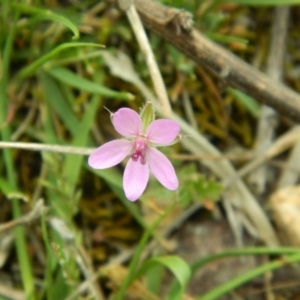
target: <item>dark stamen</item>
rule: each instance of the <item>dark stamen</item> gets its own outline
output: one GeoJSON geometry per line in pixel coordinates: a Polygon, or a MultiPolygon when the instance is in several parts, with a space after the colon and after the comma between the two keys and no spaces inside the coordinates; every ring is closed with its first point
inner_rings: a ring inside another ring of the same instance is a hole
{"type": "Polygon", "coordinates": [[[146,160],[145,156],[142,151],[138,150],[136,150],[136,151],[132,153],[131,157],[134,162],[135,160],[135,162],[139,160],[140,157],[140,162],[142,165],[146,164],[146,160]]]}

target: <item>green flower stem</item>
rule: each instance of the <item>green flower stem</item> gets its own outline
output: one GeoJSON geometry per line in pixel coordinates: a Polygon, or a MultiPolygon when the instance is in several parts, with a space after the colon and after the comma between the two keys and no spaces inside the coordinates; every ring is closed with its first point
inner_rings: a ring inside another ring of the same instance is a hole
{"type": "Polygon", "coordinates": [[[174,202],[154,221],[152,225],[147,228],[142,237],[138,245],[134,255],[131,261],[128,271],[128,273],[119,290],[114,299],[115,300],[120,300],[125,299],[125,294],[126,290],[130,285],[135,278],[136,271],[138,263],[143,251],[145,248],[150,237],[155,229],[159,224],[172,210],[176,204],[176,202],[174,202]]]}

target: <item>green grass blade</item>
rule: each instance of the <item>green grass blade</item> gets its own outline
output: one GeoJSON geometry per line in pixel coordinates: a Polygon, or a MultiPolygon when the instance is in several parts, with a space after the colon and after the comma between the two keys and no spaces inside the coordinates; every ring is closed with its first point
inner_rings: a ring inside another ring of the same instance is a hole
{"type": "MultiPolygon", "coordinates": [[[[191,269],[193,274],[203,267],[207,264],[216,260],[220,259],[224,259],[228,257],[240,256],[257,255],[293,255],[299,253],[299,248],[287,247],[272,248],[266,247],[247,247],[249,248],[234,249],[226,251],[220,253],[216,253],[200,259],[196,261],[191,265],[191,269]]],[[[180,288],[179,284],[176,282],[174,282],[171,287],[169,293],[172,295],[176,295],[180,288]]]]}
{"type": "Polygon", "coordinates": [[[9,199],[19,199],[24,201],[27,202],[29,201],[28,196],[23,193],[20,191],[15,189],[14,186],[11,186],[10,182],[5,179],[0,177],[0,191],[9,199]]]}
{"type": "Polygon", "coordinates": [[[239,90],[231,88],[228,88],[227,91],[242,105],[246,108],[249,113],[250,113],[255,117],[257,117],[259,113],[260,109],[260,106],[256,100],[239,90]]]}
{"type": "Polygon", "coordinates": [[[295,254],[299,252],[299,248],[287,247],[272,248],[266,247],[250,247],[248,248],[234,249],[211,255],[208,256],[193,263],[191,267],[193,271],[194,272],[195,272],[200,268],[201,268],[205,265],[218,259],[222,259],[228,257],[238,256],[251,255],[288,255],[295,254]]]}
{"type": "Polygon", "coordinates": [[[173,255],[166,256],[156,257],[151,258],[142,264],[139,270],[136,275],[136,278],[140,277],[150,269],[154,268],[158,265],[161,265],[169,269],[174,275],[179,284],[180,289],[176,291],[176,294],[170,295],[169,299],[175,300],[176,299],[181,300],[183,294],[190,279],[191,275],[191,270],[188,264],[183,260],[180,257],[173,255]]]}
{"type": "MultiPolygon", "coordinates": [[[[8,104],[7,91],[6,91],[9,75],[10,57],[12,52],[15,32],[15,27],[13,27],[8,34],[3,51],[2,62],[2,67],[0,81],[0,129],[1,127],[0,136],[3,141],[6,141],[10,140],[11,132],[10,128],[6,123],[6,115],[8,104]]],[[[27,300],[34,299],[34,284],[30,261],[27,249],[25,237],[25,231],[23,226],[18,226],[14,229],[16,244],[16,248],[20,269],[23,284],[27,300]]],[[[18,190],[16,176],[11,151],[7,149],[3,149],[3,158],[9,184],[14,190],[18,190]]],[[[21,212],[19,199],[13,197],[12,202],[13,217],[17,218],[21,216],[21,212]]],[[[15,15],[12,22],[13,24],[17,24],[18,15],[15,15]]],[[[10,2],[6,0],[6,5],[10,4],[10,2]]]]}
{"type": "Polygon", "coordinates": [[[284,258],[276,260],[258,267],[245,273],[240,275],[232,280],[229,281],[224,284],[217,287],[196,299],[200,300],[211,300],[220,299],[224,295],[245,283],[257,277],[262,275],[267,272],[277,269],[285,265],[300,262],[300,254],[298,250],[298,253],[293,255],[285,256],[284,258]]]}
{"type": "Polygon", "coordinates": [[[81,91],[85,91],[103,96],[110,97],[121,100],[132,100],[135,98],[132,94],[125,92],[117,92],[100,85],[94,82],[83,78],[79,76],[73,72],[65,68],[56,67],[47,70],[47,73],[61,82],[73,87],[80,89],[81,91]]]}
{"type": "MultiPolygon", "coordinates": [[[[53,109],[64,122],[69,131],[75,136],[79,128],[78,127],[78,120],[75,116],[71,108],[67,102],[66,102],[58,83],[46,74],[42,73],[41,76],[43,88],[45,91],[47,101],[49,105],[49,109],[53,109]]],[[[50,142],[55,142],[54,140],[50,142]]]]}
{"type": "MultiPolygon", "coordinates": [[[[95,116],[97,112],[97,109],[99,106],[100,101],[99,96],[95,95],[92,100],[89,104],[82,121],[78,125],[79,130],[77,132],[73,137],[74,138],[72,144],[74,146],[86,146],[88,141],[89,133],[94,122],[95,116]]],[[[70,185],[75,187],[84,158],[83,156],[73,155],[67,155],[65,165],[63,172],[65,178],[67,178],[70,185]]]]}
{"type": "Polygon", "coordinates": [[[234,36],[227,35],[215,33],[207,33],[206,36],[211,39],[217,42],[226,43],[226,44],[231,43],[237,43],[245,45],[246,45],[250,42],[246,39],[234,36]]]}
{"type": "Polygon", "coordinates": [[[70,48],[81,47],[104,47],[103,45],[92,43],[74,42],[72,43],[65,43],[58,46],[49,52],[38,59],[34,62],[27,66],[19,72],[18,76],[21,78],[25,78],[31,75],[41,66],[46,62],[50,60],[63,51],[70,48]]]}
{"type": "Polygon", "coordinates": [[[78,39],[80,35],[76,25],[68,19],[48,9],[39,8],[34,6],[21,3],[18,3],[14,1],[10,1],[13,8],[20,12],[24,13],[33,14],[39,16],[41,19],[48,20],[60,23],[64,25],[70,29],[73,33],[74,34],[73,38],[74,40],[78,39]]]}

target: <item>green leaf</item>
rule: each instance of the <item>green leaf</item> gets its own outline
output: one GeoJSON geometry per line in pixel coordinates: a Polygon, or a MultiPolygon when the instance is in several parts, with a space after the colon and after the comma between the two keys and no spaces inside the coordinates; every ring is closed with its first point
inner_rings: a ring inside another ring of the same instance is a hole
{"type": "Polygon", "coordinates": [[[260,110],[260,106],[256,100],[242,92],[236,89],[230,88],[228,88],[227,91],[239,102],[256,118],[260,110]]]}
{"type": "Polygon", "coordinates": [[[29,200],[28,196],[21,192],[17,190],[6,180],[2,178],[0,178],[0,191],[9,199],[18,199],[28,202],[29,200]]]}
{"type": "Polygon", "coordinates": [[[196,179],[194,183],[195,191],[199,194],[200,198],[204,199],[214,200],[214,201],[218,200],[223,189],[222,185],[214,180],[215,179],[211,178],[208,179],[201,175],[199,175],[196,179]]]}
{"type": "Polygon", "coordinates": [[[146,288],[154,294],[159,294],[160,290],[161,290],[164,277],[165,273],[165,270],[163,266],[161,265],[155,265],[157,266],[153,266],[153,268],[148,269],[146,275],[146,288]]]}
{"type": "MultiPolygon", "coordinates": [[[[48,106],[54,109],[54,110],[60,117],[64,122],[67,128],[71,131],[72,135],[76,135],[77,131],[79,130],[78,125],[78,120],[69,104],[67,103],[61,90],[57,82],[47,75],[48,74],[41,73],[42,85],[45,92],[46,99],[50,106],[48,106]]],[[[54,143],[57,142],[55,134],[51,134],[53,135],[53,140],[46,142],[50,142],[54,143]]]]}
{"type": "Polygon", "coordinates": [[[36,15],[41,18],[41,19],[54,21],[62,24],[69,28],[73,33],[74,34],[73,38],[74,40],[79,38],[79,32],[75,24],[73,23],[68,19],[48,9],[44,9],[40,8],[34,6],[21,3],[18,3],[14,1],[11,1],[11,6],[17,10],[23,12],[36,15]]]}
{"type": "MultiPolygon", "coordinates": [[[[89,134],[88,134],[91,128],[94,123],[96,113],[100,102],[100,98],[96,95],[94,95],[88,105],[82,120],[80,123],[78,121],[78,130],[76,134],[74,134],[72,144],[70,145],[77,146],[87,146],[89,134]]],[[[77,182],[81,167],[84,157],[76,155],[67,155],[63,171],[63,176],[68,179],[68,183],[75,188],[77,182]]]]}
{"type": "Polygon", "coordinates": [[[164,256],[156,257],[151,258],[142,264],[135,277],[138,278],[151,269],[160,265],[161,265],[169,269],[173,273],[177,280],[179,284],[180,288],[176,295],[172,295],[171,299],[173,300],[178,299],[182,299],[182,296],[189,281],[191,276],[191,270],[188,264],[182,259],[179,256],[172,255],[168,256],[164,256]]]}
{"type": "Polygon", "coordinates": [[[135,98],[132,94],[125,92],[118,92],[107,88],[89,80],[83,78],[79,76],[73,72],[65,68],[55,67],[50,69],[46,70],[51,76],[62,82],[78,89],[92,93],[99,94],[103,96],[116,98],[122,100],[132,100],[135,98]]]}
{"type": "Polygon", "coordinates": [[[25,78],[31,75],[43,64],[51,59],[64,50],[69,48],[80,47],[105,47],[102,45],[93,43],[73,42],[71,43],[65,43],[58,46],[51,51],[46,54],[35,61],[28,66],[21,70],[18,76],[22,78],[25,78]]]}
{"type": "Polygon", "coordinates": [[[151,123],[155,120],[155,111],[153,105],[150,101],[149,101],[145,103],[145,104],[141,110],[140,117],[141,115],[142,123],[142,127],[144,134],[146,131],[146,130],[151,123]]]}
{"type": "Polygon", "coordinates": [[[196,169],[195,164],[190,164],[181,168],[178,174],[181,183],[180,185],[179,196],[180,202],[186,205],[190,203],[193,199],[200,202],[204,200],[208,200],[217,201],[220,197],[221,192],[222,194],[223,189],[222,185],[216,181],[212,178],[208,178],[198,173],[196,169]]]}
{"type": "Polygon", "coordinates": [[[205,35],[211,39],[217,42],[226,43],[238,43],[246,45],[249,41],[246,39],[234,36],[225,35],[216,33],[208,33],[205,35]]]}

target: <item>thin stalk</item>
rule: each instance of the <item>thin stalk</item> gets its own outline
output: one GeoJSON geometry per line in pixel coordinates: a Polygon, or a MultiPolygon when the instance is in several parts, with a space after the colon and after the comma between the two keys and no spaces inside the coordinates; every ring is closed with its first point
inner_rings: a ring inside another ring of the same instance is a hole
{"type": "Polygon", "coordinates": [[[126,11],[127,16],[134,32],[138,43],[141,50],[144,55],[148,68],[156,93],[157,97],[161,104],[162,112],[165,117],[169,117],[171,115],[172,109],[169,101],[168,96],[165,85],[154,55],[144,28],[139,16],[136,10],[134,5],[130,5],[130,6],[126,11]]]}
{"type": "Polygon", "coordinates": [[[235,256],[261,255],[288,255],[299,253],[299,248],[287,247],[272,248],[266,247],[248,247],[250,248],[234,249],[211,255],[210,255],[194,263],[193,263],[191,267],[193,272],[195,272],[200,268],[209,263],[219,259],[235,256]]]}
{"type": "Polygon", "coordinates": [[[95,149],[95,148],[78,147],[70,146],[65,146],[50,144],[33,143],[15,142],[11,142],[1,141],[0,144],[0,149],[3,148],[21,149],[33,151],[44,151],[62,153],[73,154],[84,155],[88,155],[92,153],[95,149]]]}
{"type": "Polygon", "coordinates": [[[128,273],[114,299],[115,300],[121,300],[125,298],[126,289],[130,286],[135,277],[137,266],[148,241],[152,234],[155,229],[159,224],[172,210],[176,204],[176,202],[174,202],[154,221],[152,225],[148,227],[146,231],[144,233],[138,245],[134,255],[131,261],[128,271],[128,273]]]}
{"type": "Polygon", "coordinates": [[[299,252],[296,254],[290,255],[263,265],[254,269],[231,280],[220,286],[197,298],[203,300],[211,300],[218,299],[222,296],[236,288],[249,281],[267,272],[274,270],[283,266],[289,264],[300,262],[300,254],[299,252]]]}

